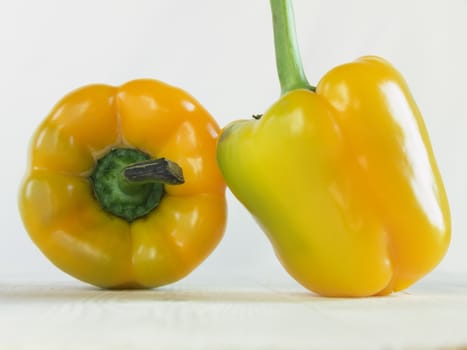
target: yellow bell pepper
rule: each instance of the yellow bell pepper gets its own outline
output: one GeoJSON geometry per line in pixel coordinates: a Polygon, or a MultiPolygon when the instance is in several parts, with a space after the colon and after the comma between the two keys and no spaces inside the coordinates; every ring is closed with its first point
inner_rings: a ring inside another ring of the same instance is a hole
{"type": "Polygon", "coordinates": [[[111,288],[133,288],[154,287],[173,282],[185,276],[203,261],[218,243],[224,232],[226,217],[225,184],[216,164],[215,149],[219,126],[201,105],[184,91],[155,80],[135,80],[118,87],[103,85],[90,85],[73,92],[59,102],[34,135],[31,146],[28,170],[20,192],[19,207],[24,224],[32,239],[47,257],[62,270],[81,280],[97,286],[111,288]]]}
{"type": "Polygon", "coordinates": [[[401,75],[385,60],[375,57],[366,57],[333,69],[323,77],[315,88],[310,86],[304,76],[294,35],[291,5],[289,1],[271,0],[274,22],[277,62],[283,95],[261,118],[234,122],[224,129],[218,143],[218,161],[228,186],[252,214],[268,236],[280,261],[289,273],[306,288],[326,296],[359,296],[382,295],[408,287],[435,267],[446,252],[450,238],[450,216],[447,198],[422,117],[401,75]]]}

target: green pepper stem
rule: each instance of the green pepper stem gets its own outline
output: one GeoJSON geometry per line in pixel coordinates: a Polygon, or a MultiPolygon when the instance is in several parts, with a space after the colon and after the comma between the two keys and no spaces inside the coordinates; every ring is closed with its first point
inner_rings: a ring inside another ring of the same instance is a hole
{"type": "Polygon", "coordinates": [[[276,64],[280,82],[282,95],[292,90],[299,89],[308,89],[313,91],[316,89],[309,84],[303,70],[303,67],[297,43],[293,9],[292,4],[292,0],[270,0],[270,4],[272,12],[275,50],[276,56],[276,64]]]}
{"type": "Polygon", "coordinates": [[[182,169],[178,164],[165,158],[158,158],[132,164],[123,169],[122,174],[125,180],[133,184],[134,183],[142,184],[146,183],[155,182],[172,185],[184,184],[184,179],[182,169]]]}

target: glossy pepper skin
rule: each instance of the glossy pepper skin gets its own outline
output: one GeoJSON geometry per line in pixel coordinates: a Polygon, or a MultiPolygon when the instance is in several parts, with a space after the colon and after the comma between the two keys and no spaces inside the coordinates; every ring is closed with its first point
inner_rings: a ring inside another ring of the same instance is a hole
{"type": "Polygon", "coordinates": [[[221,135],[217,149],[218,163],[230,189],[254,216],[269,238],[278,257],[290,275],[308,289],[325,296],[347,296],[356,297],[387,294],[406,288],[433,269],[443,257],[449,245],[451,228],[448,202],[422,117],[403,78],[390,63],[378,57],[364,57],[333,69],[314,87],[309,84],[304,74],[295,33],[292,4],[291,0],[270,0],[273,22],[276,61],[282,92],[281,98],[258,120],[238,121],[226,127],[221,135]]]}
{"type": "Polygon", "coordinates": [[[90,85],[73,92],[61,100],[35,133],[31,145],[28,170],[20,192],[19,207],[24,224],[32,239],[47,257],[62,270],[79,279],[97,286],[109,288],[132,288],[155,287],[173,282],[185,276],[204,260],[215,247],[223,235],[226,218],[225,185],[216,163],[215,146],[219,130],[217,124],[203,107],[184,91],[155,80],[135,80],[118,87],[103,85],[90,85]],[[136,148],[154,157],[166,157],[177,162],[183,169],[185,183],[177,186],[165,186],[165,194],[158,207],[145,216],[130,222],[104,211],[99,205],[91,188],[89,177],[98,159],[115,148],[136,148]]]}
{"type": "Polygon", "coordinates": [[[261,119],[235,122],[225,128],[218,144],[218,161],[229,188],[252,214],[268,236],[282,264],[291,275],[306,288],[326,296],[358,296],[383,295],[406,288],[433,269],[445,254],[450,240],[450,216],[447,198],[422,117],[401,75],[385,60],[375,57],[364,57],[356,61],[335,68],[325,75],[316,87],[316,92],[299,88],[287,93],[264,114],[261,119]]]}

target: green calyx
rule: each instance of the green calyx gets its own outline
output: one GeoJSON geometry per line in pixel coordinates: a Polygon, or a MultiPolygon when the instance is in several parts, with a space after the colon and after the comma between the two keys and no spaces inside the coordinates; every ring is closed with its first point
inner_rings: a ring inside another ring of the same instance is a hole
{"type": "Polygon", "coordinates": [[[131,222],[148,214],[158,206],[164,195],[164,184],[176,185],[184,182],[181,168],[175,163],[164,158],[150,159],[149,155],[136,149],[128,148],[118,148],[110,151],[105,156],[98,160],[93,172],[89,178],[95,195],[98,202],[105,211],[131,222]]]}

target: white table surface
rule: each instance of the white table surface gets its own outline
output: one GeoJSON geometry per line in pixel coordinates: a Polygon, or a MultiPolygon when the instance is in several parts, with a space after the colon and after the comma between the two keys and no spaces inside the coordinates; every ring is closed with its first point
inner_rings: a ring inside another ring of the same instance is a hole
{"type": "Polygon", "coordinates": [[[204,281],[189,279],[155,290],[131,291],[110,291],[95,289],[77,281],[59,282],[48,281],[28,282],[17,280],[0,280],[0,349],[170,349],[217,349],[269,349],[375,349],[442,350],[467,349],[467,275],[437,275],[423,280],[408,290],[386,297],[351,299],[318,297],[307,292],[293,281],[279,282],[237,278],[233,280],[219,281],[214,278],[204,281]]]}

